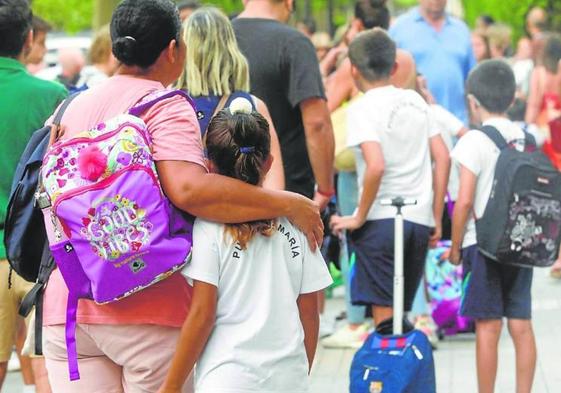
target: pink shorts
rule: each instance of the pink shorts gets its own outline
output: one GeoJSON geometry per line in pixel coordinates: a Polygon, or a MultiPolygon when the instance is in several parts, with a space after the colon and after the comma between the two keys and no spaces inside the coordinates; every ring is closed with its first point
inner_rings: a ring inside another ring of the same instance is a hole
{"type": "MultiPolygon", "coordinates": [[[[69,379],[64,325],[45,326],[43,347],[49,379],[53,392],[62,393],[78,392],[83,393],[141,393],[156,392],[162,384],[167,372],[179,338],[180,329],[153,325],[106,325],[78,324],[76,332],[77,347],[81,380],[71,382],[69,379]]],[[[193,392],[193,384],[191,376],[184,385],[183,393],[193,392]]]]}

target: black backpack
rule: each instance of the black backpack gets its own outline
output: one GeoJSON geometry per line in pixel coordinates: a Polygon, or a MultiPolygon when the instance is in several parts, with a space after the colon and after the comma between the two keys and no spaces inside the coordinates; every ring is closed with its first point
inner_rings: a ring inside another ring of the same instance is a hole
{"type": "MultiPolygon", "coordinates": [[[[19,312],[24,318],[28,315],[35,304],[36,307],[36,324],[35,328],[36,338],[36,354],[41,355],[42,294],[45,284],[55,265],[50,254],[42,212],[36,201],[35,197],[43,158],[50,141],[51,127],[46,126],[34,132],[21,156],[14,175],[4,226],[4,243],[8,260],[12,269],[25,280],[37,283],[23,300],[19,312]]],[[[53,121],[53,125],[59,125],[64,111],[77,94],[68,97],[60,107],[53,121]]],[[[12,285],[9,279],[8,286],[12,285]]]]}
{"type": "MultiPolygon", "coordinates": [[[[12,187],[8,203],[4,228],[4,243],[8,260],[13,270],[24,279],[34,283],[38,278],[40,266],[47,238],[42,212],[35,199],[42,161],[50,140],[51,126],[46,126],[34,132],[21,156],[13,178],[12,187]]],[[[59,125],[65,109],[75,96],[71,96],[62,104],[53,121],[54,125],[59,125]]]]}
{"type": "Polygon", "coordinates": [[[480,131],[493,141],[500,151],[496,166],[491,194],[482,217],[476,221],[477,246],[483,255],[499,263],[527,267],[544,267],[551,266],[557,258],[561,239],[561,172],[557,171],[546,156],[541,151],[536,151],[534,138],[526,133],[524,153],[511,147],[496,128],[485,125],[480,131]]]}

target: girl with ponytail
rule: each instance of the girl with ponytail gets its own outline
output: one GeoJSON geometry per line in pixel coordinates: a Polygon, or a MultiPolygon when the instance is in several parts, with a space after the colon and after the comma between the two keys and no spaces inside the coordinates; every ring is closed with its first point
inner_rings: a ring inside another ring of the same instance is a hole
{"type": "MultiPolygon", "coordinates": [[[[177,393],[196,363],[195,378],[195,392],[308,392],[308,375],[314,356],[317,342],[319,321],[317,299],[317,292],[328,286],[332,281],[320,252],[310,252],[305,235],[284,218],[236,224],[220,224],[198,219],[195,223],[193,257],[183,273],[193,285],[193,298],[190,312],[184,324],[172,364],[160,393],[177,393]]],[[[262,115],[252,109],[252,105],[246,98],[235,98],[229,107],[220,111],[210,122],[206,136],[206,149],[210,167],[213,172],[240,180],[260,187],[272,164],[271,139],[268,122],[262,115]]]]}

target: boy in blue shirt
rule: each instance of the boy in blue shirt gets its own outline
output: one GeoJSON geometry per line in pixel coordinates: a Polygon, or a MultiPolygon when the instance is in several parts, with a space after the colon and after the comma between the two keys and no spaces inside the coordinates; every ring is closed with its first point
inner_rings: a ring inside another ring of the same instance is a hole
{"type": "MultiPolygon", "coordinates": [[[[452,221],[452,246],[449,261],[458,264],[463,258],[464,276],[464,290],[461,308],[462,314],[476,320],[476,352],[479,393],[490,393],[494,391],[497,370],[498,348],[503,316],[507,318],[508,329],[515,347],[516,359],[516,393],[531,393],[536,363],[536,348],[531,319],[531,297],[532,269],[499,264],[483,256],[478,250],[475,226],[475,219],[482,216],[489,199],[494,179],[495,168],[500,152],[493,142],[482,132],[473,129],[460,139],[451,154],[453,161],[460,167],[460,187],[452,221]]],[[[506,112],[514,99],[516,86],[513,73],[509,65],[499,60],[491,60],[482,63],[473,70],[468,79],[467,86],[469,107],[475,123],[495,127],[507,141],[521,150],[524,146],[524,132],[507,118],[506,112]]]]}
{"type": "Polygon", "coordinates": [[[430,241],[435,242],[440,238],[442,216],[450,163],[447,149],[441,136],[432,123],[428,105],[416,91],[394,88],[390,79],[397,69],[395,44],[382,29],[375,29],[358,34],[349,47],[353,79],[364,95],[348,107],[348,145],[355,149],[359,190],[358,208],[352,216],[334,217],[330,225],[335,231],[352,230],[350,237],[356,256],[356,272],[351,285],[351,297],[353,304],[371,306],[375,325],[393,316],[394,227],[395,207],[381,205],[382,200],[400,196],[417,200],[417,205],[404,207],[404,309],[409,312],[424,269],[426,253],[430,241]]]}

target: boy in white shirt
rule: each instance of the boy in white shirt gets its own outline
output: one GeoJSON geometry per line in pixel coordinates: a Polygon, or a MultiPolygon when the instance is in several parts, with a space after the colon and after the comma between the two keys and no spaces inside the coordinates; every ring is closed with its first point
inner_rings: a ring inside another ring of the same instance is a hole
{"type": "MultiPolygon", "coordinates": [[[[495,168],[500,152],[494,143],[483,132],[472,130],[459,140],[451,154],[454,163],[460,167],[460,189],[453,216],[451,262],[458,263],[463,259],[464,277],[461,313],[476,320],[477,372],[480,393],[493,393],[497,370],[498,344],[502,327],[502,318],[507,317],[508,329],[514,343],[516,356],[516,393],[530,393],[536,364],[536,349],[531,320],[531,297],[532,269],[499,264],[483,256],[477,247],[475,220],[483,214],[489,199],[494,179],[495,168]]],[[[496,128],[507,142],[523,150],[525,136],[523,131],[508,119],[506,113],[515,96],[515,77],[509,65],[499,60],[491,60],[482,63],[472,71],[467,81],[468,101],[474,122],[496,128]]]]}
{"type": "Polygon", "coordinates": [[[400,89],[393,86],[389,77],[397,70],[395,44],[382,29],[374,29],[358,35],[352,42],[349,49],[353,77],[358,88],[365,94],[348,108],[348,145],[355,148],[360,198],[358,208],[353,216],[332,218],[331,226],[336,231],[351,230],[352,247],[356,254],[356,272],[351,287],[352,303],[371,306],[375,325],[393,316],[394,227],[395,208],[381,205],[381,200],[400,196],[417,200],[417,205],[405,207],[403,211],[405,220],[404,301],[405,311],[409,311],[423,272],[429,240],[435,242],[440,238],[442,216],[450,163],[447,149],[441,137],[432,126],[427,105],[419,94],[411,90],[400,89]],[[434,179],[431,159],[431,155],[434,162],[434,179]]]}

